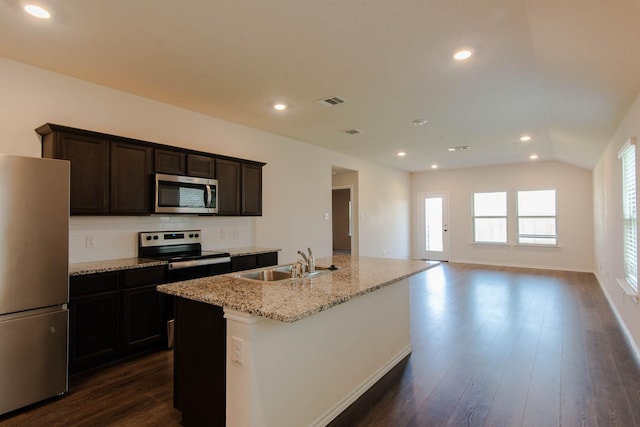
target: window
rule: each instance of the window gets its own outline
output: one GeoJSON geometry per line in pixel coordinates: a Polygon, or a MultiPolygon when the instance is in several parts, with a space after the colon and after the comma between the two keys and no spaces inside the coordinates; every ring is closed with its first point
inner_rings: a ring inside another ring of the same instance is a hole
{"type": "Polygon", "coordinates": [[[636,291],[638,290],[637,279],[637,226],[636,203],[636,190],[635,141],[629,140],[618,154],[622,164],[622,187],[623,195],[622,199],[623,227],[623,257],[625,277],[625,281],[636,291]]]}
{"type": "Polygon", "coordinates": [[[425,227],[425,251],[430,251],[439,252],[443,251],[444,245],[442,229],[443,231],[443,197],[428,197],[424,199],[425,227]]]}
{"type": "Polygon", "coordinates": [[[473,193],[473,212],[474,242],[485,243],[507,243],[507,192],[488,192],[486,193],[473,193]]]}
{"type": "Polygon", "coordinates": [[[517,191],[517,224],[518,228],[517,235],[517,243],[522,244],[547,245],[557,245],[558,239],[557,233],[556,206],[556,190],[538,190],[534,191],[517,191]]]}

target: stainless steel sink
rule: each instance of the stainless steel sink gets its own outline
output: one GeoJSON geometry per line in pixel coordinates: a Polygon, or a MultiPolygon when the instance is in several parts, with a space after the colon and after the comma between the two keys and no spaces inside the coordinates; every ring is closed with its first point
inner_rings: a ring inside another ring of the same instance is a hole
{"type": "Polygon", "coordinates": [[[236,274],[235,276],[240,278],[263,281],[277,281],[282,280],[291,279],[291,272],[287,273],[286,271],[281,271],[274,269],[270,269],[266,270],[262,270],[236,274]]]}
{"type": "MultiPolygon", "coordinates": [[[[282,281],[292,279],[291,272],[293,264],[287,265],[271,267],[264,269],[237,273],[232,276],[237,278],[261,281],[282,281]]],[[[336,270],[335,268],[320,267],[316,267],[316,271],[305,276],[305,278],[312,278],[336,270]]]]}

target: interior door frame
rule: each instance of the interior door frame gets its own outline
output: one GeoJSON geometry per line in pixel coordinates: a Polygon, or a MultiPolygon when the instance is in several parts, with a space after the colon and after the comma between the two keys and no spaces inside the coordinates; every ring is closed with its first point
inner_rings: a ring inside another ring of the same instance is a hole
{"type": "Polygon", "coordinates": [[[420,192],[418,195],[418,205],[420,222],[418,227],[420,235],[418,240],[419,242],[419,256],[421,259],[425,259],[441,261],[449,261],[450,252],[449,225],[449,193],[445,191],[440,191],[436,192],[420,192]],[[426,244],[425,239],[426,235],[425,224],[425,215],[424,200],[431,197],[442,197],[443,201],[443,216],[442,220],[443,228],[442,234],[443,244],[443,252],[430,252],[425,250],[426,244]]]}
{"type": "MultiPolygon", "coordinates": [[[[340,185],[336,186],[332,186],[332,193],[336,190],[349,190],[350,212],[350,224],[349,230],[351,253],[353,256],[354,252],[354,236],[356,233],[355,228],[354,207],[353,196],[354,192],[353,189],[353,185],[340,185]]],[[[332,234],[333,232],[334,222],[333,214],[332,217],[332,234]]],[[[333,236],[332,238],[332,250],[333,248],[333,236]]]]}

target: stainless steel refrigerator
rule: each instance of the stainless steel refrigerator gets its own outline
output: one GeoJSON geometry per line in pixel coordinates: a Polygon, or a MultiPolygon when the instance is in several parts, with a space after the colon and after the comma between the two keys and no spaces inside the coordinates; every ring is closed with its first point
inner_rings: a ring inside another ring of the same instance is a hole
{"type": "Polygon", "coordinates": [[[69,219],[69,163],[65,161],[13,156],[0,154],[0,415],[65,392],[68,388],[67,361],[68,345],[68,241],[69,219]]]}

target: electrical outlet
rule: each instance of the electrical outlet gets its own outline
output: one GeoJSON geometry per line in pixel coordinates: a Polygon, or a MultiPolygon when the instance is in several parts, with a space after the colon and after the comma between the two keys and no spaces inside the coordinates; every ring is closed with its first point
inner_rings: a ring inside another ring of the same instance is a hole
{"type": "Polygon", "coordinates": [[[232,337],[232,352],[231,357],[232,361],[242,365],[244,362],[244,344],[242,339],[237,337],[232,337]]]}
{"type": "Polygon", "coordinates": [[[95,248],[96,244],[94,235],[86,235],[85,238],[85,247],[88,248],[95,248]]]}

